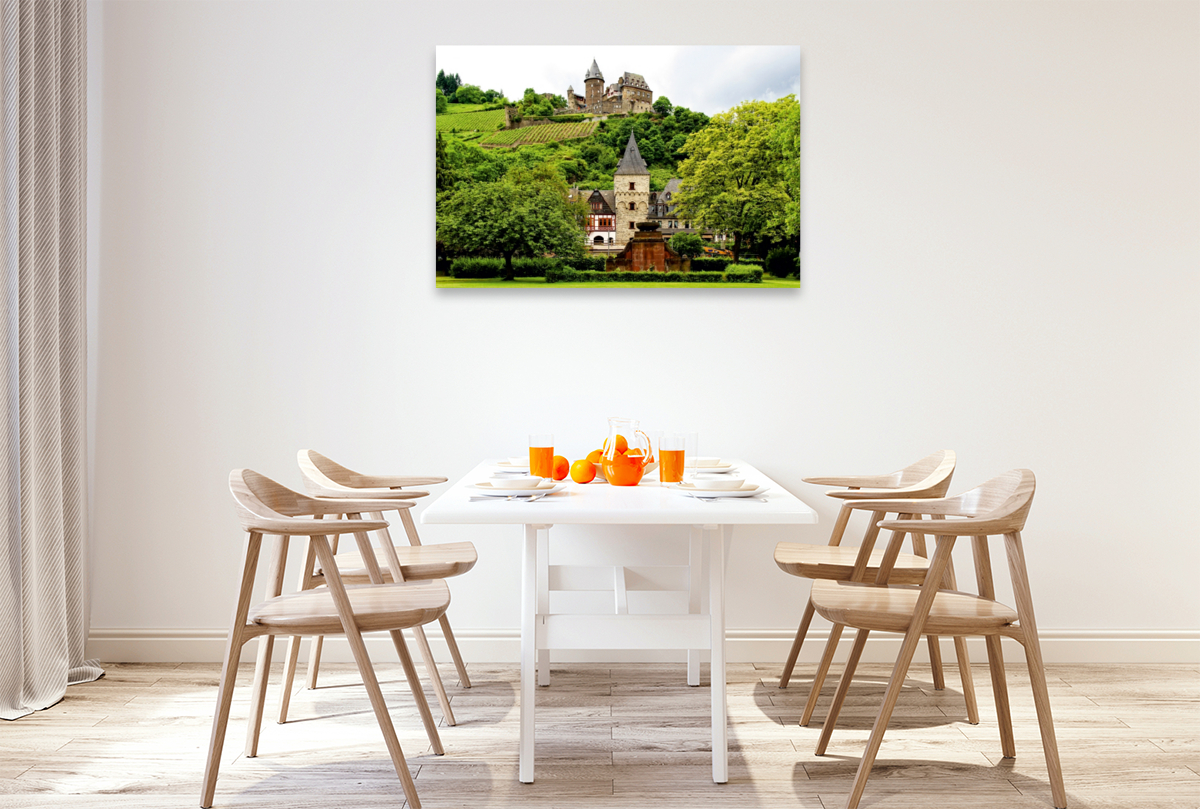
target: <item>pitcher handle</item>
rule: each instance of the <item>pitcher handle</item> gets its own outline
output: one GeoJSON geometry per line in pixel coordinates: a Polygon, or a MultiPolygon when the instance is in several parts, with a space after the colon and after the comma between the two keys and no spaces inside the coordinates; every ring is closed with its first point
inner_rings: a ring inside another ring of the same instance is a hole
{"type": "Polygon", "coordinates": [[[656,462],[654,445],[647,434],[640,429],[635,431],[635,434],[640,435],[645,439],[647,447],[646,462],[647,464],[656,462]]]}

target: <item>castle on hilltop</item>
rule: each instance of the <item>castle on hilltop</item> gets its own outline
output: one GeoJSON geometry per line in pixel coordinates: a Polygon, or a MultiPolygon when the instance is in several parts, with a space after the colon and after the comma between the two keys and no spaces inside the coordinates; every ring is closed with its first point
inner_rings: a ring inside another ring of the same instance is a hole
{"type": "Polygon", "coordinates": [[[650,112],[654,94],[642,75],[626,72],[616,82],[605,87],[604,78],[595,59],[593,64],[584,76],[585,94],[581,96],[575,93],[573,86],[569,86],[566,94],[567,108],[570,112],[596,114],[650,112]]]}

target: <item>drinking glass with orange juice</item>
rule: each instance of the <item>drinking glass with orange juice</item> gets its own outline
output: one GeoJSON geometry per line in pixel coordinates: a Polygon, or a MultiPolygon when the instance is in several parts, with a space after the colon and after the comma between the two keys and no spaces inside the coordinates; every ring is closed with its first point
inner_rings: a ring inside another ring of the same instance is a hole
{"type": "Polygon", "coordinates": [[[551,478],[553,474],[553,463],[554,451],[552,434],[529,434],[529,449],[530,475],[546,478],[551,478]]]}
{"type": "Polygon", "coordinates": [[[685,434],[667,432],[660,436],[658,457],[660,482],[667,483],[675,483],[682,482],[685,462],[685,434]]]}

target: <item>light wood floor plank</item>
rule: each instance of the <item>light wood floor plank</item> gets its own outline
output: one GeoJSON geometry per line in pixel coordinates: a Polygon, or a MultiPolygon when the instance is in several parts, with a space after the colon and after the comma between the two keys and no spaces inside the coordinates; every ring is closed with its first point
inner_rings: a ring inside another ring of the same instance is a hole
{"type": "MultiPolygon", "coordinates": [[[[730,782],[712,784],[707,665],[699,689],[686,686],[685,664],[553,664],[550,687],[537,689],[537,781],[526,786],[517,782],[518,673],[516,666],[471,666],[473,689],[462,689],[450,664],[441,670],[460,724],[440,729],[447,756],[433,756],[399,666],[380,663],[377,672],[425,807],[447,807],[587,807],[593,809],[740,807],[835,809],[845,801],[891,668],[863,665],[846,701],[827,756],[812,754],[834,685],[830,682],[811,727],[798,726],[814,665],[797,669],[790,689],[777,689],[778,664],[729,666],[730,782]]],[[[100,682],[71,687],[60,705],[0,726],[0,805],[7,809],[155,809],[196,804],[219,667],[205,664],[110,664],[100,682]]],[[[1049,666],[1050,693],[1071,809],[1196,809],[1200,804],[1200,669],[1195,666],[1064,666],[1049,666]]],[[[1026,670],[1015,664],[1008,671],[1018,758],[1002,759],[986,667],[977,667],[975,681],[981,707],[981,724],[968,726],[956,672],[947,669],[947,690],[934,691],[928,666],[911,670],[863,800],[874,809],[1046,809],[1052,804],[1026,670]]],[[[404,798],[354,666],[325,664],[321,689],[295,688],[289,724],[265,723],[257,759],[228,753],[217,786],[217,807],[313,809],[346,804],[365,809],[404,809],[404,798]]],[[[229,732],[235,740],[245,733],[251,666],[240,670],[229,732]]],[[[268,689],[268,705],[278,700],[279,666],[268,689]]]]}

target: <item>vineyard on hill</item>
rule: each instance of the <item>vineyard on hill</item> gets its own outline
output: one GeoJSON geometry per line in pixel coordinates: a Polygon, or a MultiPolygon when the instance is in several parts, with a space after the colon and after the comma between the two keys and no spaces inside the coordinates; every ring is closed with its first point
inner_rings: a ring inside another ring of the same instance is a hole
{"type": "MultiPolygon", "coordinates": [[[[538,125],[515,129],[497,131],[480,141],[481,145],[488,147],[504,147],[546,143],[550,142],[585,138],[591,135],[599,124],[595,120],[571,123],[538,125]]],[[[439,120],[444,116],[439,116],[439,120]]]]}
{"type": "Polygon", "coordinates": [[[503,109],[494,110],[471,112],[453,112],[436,116],[436,130],[441,131],[491,131],[505,125],[505,113],[503,109]]]}

